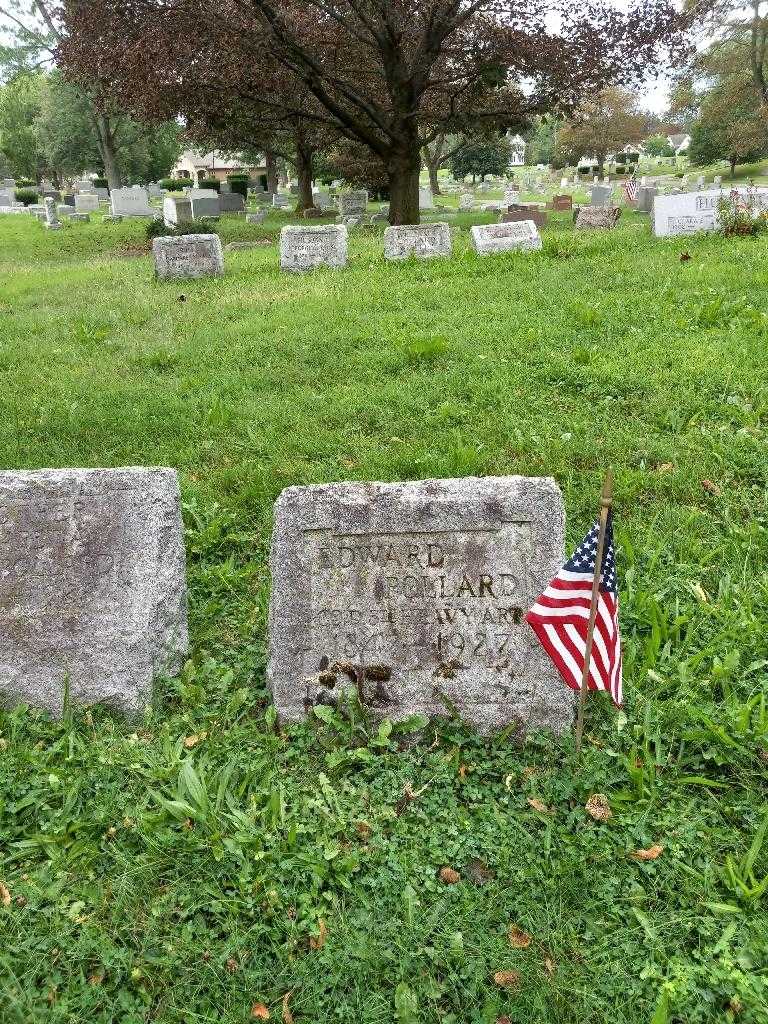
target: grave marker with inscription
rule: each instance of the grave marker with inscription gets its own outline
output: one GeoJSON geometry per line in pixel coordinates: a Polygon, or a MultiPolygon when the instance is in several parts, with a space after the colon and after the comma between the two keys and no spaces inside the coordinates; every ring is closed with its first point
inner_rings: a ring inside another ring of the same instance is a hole
{"type": "Polygon", "coordinates": [[[131,217],[154,217],[157,211],[150,207],[148,193],[142,187],[113,189],[110,194],[111,208],[111,214],[131,217]]]}
{"type": "Polygon", "coordinates": [[[374,716],[399,720],[414,714],[441,715],[452,707],[484,732],[516,722],[522,729],[545,726],[561,732],[572,724],[574,694],[563,685],[523,617],[562,563],[564,515],[561,493],[552,478],[504,478],[437,480],[402,483],[342,483],[288,488],[276,503],[271,561],[273,585],[270,606],[268,676],[278,712],[287,720],[301,720],[318,703],[335,704],[344,689],[355,689],[374,716]]]}
{"type": "Polygon", "coordinates": [[[449,224],[445,222],[427,224],[394,226],[387,227],[384,232],[384,257],[389,260],[403,260],[412,256],[423,258],[451,256],[451,237],[449,224]]]}
{"type": "Polygon", "coordinates": [[[339,212],[342,217],[349,216],[362,216],[366,211],[368,200],[368,193],[364,190],[359,190],[340,194],[338,201],[338,206],[339,212]]]}
{"type": "Polygon", "coordinates": [[[653,205],[654,235],[660,237],[689,234],[699,231],[712,230],[719,227],[719,213],[718,206],[721,201],[736,198],[742,203],[751,207],[755,216],[760,212],[768,212],[768,187],[747,187],[736,187],[726,194],[720,189],[656,197],[653,205]]]}
{"type": "Polygon", "coordinates": [[[574,224],[577,229],[599,229],[612,230],[616,225],[621,214],[621,208],[609,206],[591,206],[579,208],[574,224]]]}
{"type": "Polygon", "coordinates": [[[191,234],[175,236],[162,236],[153,239],[152,244],[156,275],[159,280],[197,278],[205,276],[221,276],[224,271],[223,255],[221,241],[217,234],[191,234]]]}
{"type": "Polygon", "coordinates": [[[542,248],[542,241],[535,223],[529,219],[527,220],[507,223],[484,225],[476,225],[471,228],[471,235],[474,246],[478,254],[487,254],[504,252],[516,250],[537,250],[542,248]]]}
{"type": "Polygon", "coordinates": [[[160,468],[0,471],[0,690],[5,701],[22,701],[60,714],[66,685],[75,704],[102,702],[129,714],[139,712],[149,703],[154,675],[178,669],[188,646],[186,604],[185,561],[178,481],[175,470],[160,468]]]}
{"type": "Polygon", "coordinates": [[[338,268],[345,267],[347,263],[348,241],[348,233],[346,225],[298,226],[282,227],[280,235],[280,270],[300,272],[323,266],[338,268]]]}

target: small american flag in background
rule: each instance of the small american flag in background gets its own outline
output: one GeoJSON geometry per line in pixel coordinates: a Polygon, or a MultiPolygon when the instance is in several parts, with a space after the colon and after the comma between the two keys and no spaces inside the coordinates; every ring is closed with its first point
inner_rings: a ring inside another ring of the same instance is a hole
{"type": "Polygon", "coordinates": [[[625,197],[627,202],[633,202],[637,200],[638,194],[638,185],[636,179],[628,179],[622,183],[622,190],[624,191],[625,197]]]}
{"type": "MultiPolygon", "coordinates": [[[[599,521],[592,528],[571,557],[537,600],[526,619],[567,685],[580,691],[585,659],[586,642],[600,526],[599,521]]],[[[618,594],[611,514],[609,510],[607,522],[597,612],[587,688],[609,692],[616,707],[622,705],[622,668],[621,645],[618,617],[618,594]]]]}

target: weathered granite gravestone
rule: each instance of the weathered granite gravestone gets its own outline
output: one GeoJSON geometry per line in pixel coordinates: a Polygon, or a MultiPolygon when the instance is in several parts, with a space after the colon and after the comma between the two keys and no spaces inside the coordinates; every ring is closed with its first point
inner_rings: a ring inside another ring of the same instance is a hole
{"type": "Polygon", "coordinates": [[[637,212],[648,213],[652,212],[654,197],[658,194],[658,190],[656,186],[641,186],[638,191],[637,208],[637,212]]]}
{"type": "Polygon", "coordinates": [[[196,278],[207,276],[221,276],[224,271],[223,255],[220,237],[214,234],[191,234],[175,236],[162,236],[153,239],[152,244],[156,275],[159,280],[196,278]]]}
{"type": "Polygon", "coordinates": [[[427,224],[395,226],[387,227],[384,232],[384,257],[389,260],[404,260],[411,256],[422,258],[451,256],[451,235],[448,223],[439,222],[427,224]]]}
{"type": "Polygon", "coordinates": [[[81,192],[75,195],[75,212],[87,214],[93,212],[98,212],[99,208],[99,201],[98,196],[94,193],[81,192]]]}
{"type": "Polygon", "coordinates": [[[575,222],[576,229],[605,229],[610,230],[615,228],[621,213],[621,207],[603,206],[592,206],[590,207],[581,207],[578,211],[575,222]]]}
{"type": "Polygon", "coordinates": [[[323,225],[321,226],[286,226],[281,229],[280,238],[280,270],[303,272],[322,266],[337,268],[345,267],[347,263],[348,233],[345,225],[323,225]]]}
{"type": "Polygon", "coordinates": [[[573,207],[573,197],[570,195],[554,195],[552,199],[552,210],[555,212],[562,212],[571,211],[573,207]]]}
{"type": "Polygon", "coordinates": [[[506,212],[502,213],[500,217],[500,223],[511,223],[529,220],[533,222],[539,230],[546,225],[548,218],[545,211],[535,207],[522,205],[511,205],[506,212]]]}
{"type": "Polygon", "coordinates": [[[114,189],[110,194],[112,214],[130,217],[153,217],[157,211],[150,206],[147,192],[139,187],[114,189]]]}
{"type": "Polygon", "coordinates": [[[188,197],[176,197],[166,196],[163,201],[163,217],[165,225],[169,227],[176,227],[181,221],[192,220],[192,210],[191,203],[188,197]]]}
{"type": "Polygon", "coordinates": [[[79,213],[75,212],[70,215],[70,220],[73,222],[86,223],[90,222],[90,213],[79,213]]]}
{"type": "Polygon", "coordinates": [[[275,193],[272,198],[272,202],[273,208],[284,209],[290,208],[293,205],[291,197],[275,193]]]}
{"type": "Polygon", "coordinates": [[[419,188],[419,210],[427,210],[434,209],[434,200],[431,188],[419,188]]]}
{"type": "Polygon", "coordinates": [[[572,724],[574,696],[562,683],[523,617],[562,563],[564,515],[561,493],[552,478],[505,478],[438,480],[402,483],[342,483],[288,488],[277,500],[271,557],[273,587],[270,604],[268,677],[278,712],[287,720],[301,720],[318,703],[335,704],[343,690],[354,689],[374,716],[399,720],[413,714],[443,715],[453,707],[484,732],[516,722],[522,729],[543,726],[561,732],[572,724]]]}
{"type": "Polygon", "coordinates": [[[53,230],[57,230],[61,228],[61,224],[58,217],[55,198],[47,197],[44,202],[46,219],[45,224],[46,229],[53,230]]]}
{"type": "Polygon", "coordinates": [[[196,219],[204,217],[218,217],[221,212],[220,195],[215,189],[191,189],[187,197],[191,205],[191,211],[192,219],[196,219]]]}
{"type": "Polygon", "coordinates": [[[472,209],[474,205],[474,197],[470,194],[464,193],[460,196],[458,209],[461,211],[467,211],[472,209]]]}
{"type": "Polygon", "coordinates": [[[542,241],[535,224],[529,218],[528,220],[510,223],[483,225],[476,225],[471,228],[472,241],[478,254],[488,254],[519,250],[537,250],[542,248],[542,241]]]}
{"type": "Polygon", "coordinates": [[[163,671],[175,671],[187,649],[185,561],[177,473],[163,468],[41,470],[33,472],[0,472],[0,688],[6,700],[27,702],[60,714],[66,685],[75,704],[103,702],[127,713],[140,711],[150,700],[153,677],[163,671]]]}
{"type": "Polygon", "coordinates": [[[609,204],[612,196],[612,190],[608,187],[601,185],[596,185],[591,189],[590,198],[590,204],[594,207],[603,207],[609,204]]]}
{"type": "Polygon", "coordinates": [[[7,188],[2,188],[0,191],[0,207],[11,207],[15,201],[15,190],[7,188]]]}
{"type": "Polygon", "coordinates": [[[244,211],[245,207],[245,198],[238,192],[224,192],[219,195],[219,204],[221,213],[240,213],[244,211]]]}
{"type": "Polygon", "coordinates": [[[362,216],[366,211],[368,199],[368,193],[364,190],[359,190],[343,193],[339,196],[338,203],[339,212],[342,217],[351,216],[362,216]]]}
{"type": "Polygon", "coordinates": [[[251,213],[247,213],[245,218],[247,223],[258,224],[263,223],[266,217],[266,213],[265,209],[260,211],[251,213]]]}

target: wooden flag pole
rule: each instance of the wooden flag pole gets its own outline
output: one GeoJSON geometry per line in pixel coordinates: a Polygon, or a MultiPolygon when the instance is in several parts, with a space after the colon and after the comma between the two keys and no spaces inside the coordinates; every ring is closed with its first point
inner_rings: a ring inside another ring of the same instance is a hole
{"type": "Polygon", "coordinates": [[[608,515],[612,504],[613,492],[613,471],[609,468],[605,476],[600,502],[600,520],[598,540],[596,552],[595,570],[592,588],[590,610],[585,647],[585,657],[579,696],[576,729],[576,754],[580,755],[582,744],[584,717],[590,670],[595,626],[598,606],[608,515]]]}

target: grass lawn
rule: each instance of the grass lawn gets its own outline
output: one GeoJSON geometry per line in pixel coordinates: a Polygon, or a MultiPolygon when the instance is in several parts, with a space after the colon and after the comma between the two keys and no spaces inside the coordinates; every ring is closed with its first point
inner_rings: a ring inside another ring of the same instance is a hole
{"type": "Polygon", "coordinates": [[[390,265],[383,261],[380,225],[352,232],[348,269],[292,277],[277,270],[277,215],[260,227],[222,219],[223,240],[264,238],[261,247],[228,255],[223,279],[155,284],[141,223],[71,225],[54,234],[26,217],[0,217],[0,462],[3,468],[161,464],[179,468],[185,504],[193,654],[180,678],[159,685],[156,704],[140,723],[123,723],[96,709],[55,723],[26,708],[0,712],[0,1014],[1,1023],[239,1024],[260,1019],[307,1024],[694,1024],[768,1020],[768,840],[766,834],[768,611],[768,239],[652,239],[647,219],[629,213],[614,233],[574,233],[568,214],[551,216],[541,253],[476,257],[467,229],[483,215],[460,215],[452,260],[390,265]],[[590,702],[584,763],[576,765],[571,742],[537,736],[521,750],[506,735],[483,741],[453,720],[430,729],[422,743],[373,731],[358,717],[280,730],[263,684],[272,502],[286,485],[346,479],[385,480],[488,474],[552,474],[565,492],[569,545],[579,540],[595,517],[600,485],[607,464],[615,466],[627,706],[619,715],[597,697],[590,702]],[[603,824],[583,809],[595,791],[608,795],[614,816],[603,824]],[[444,865],[461,874],[456,885],[438,879],[444,865]],[[663,846],[655,860],[632,854],[663,846]]]}

